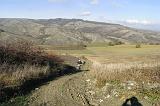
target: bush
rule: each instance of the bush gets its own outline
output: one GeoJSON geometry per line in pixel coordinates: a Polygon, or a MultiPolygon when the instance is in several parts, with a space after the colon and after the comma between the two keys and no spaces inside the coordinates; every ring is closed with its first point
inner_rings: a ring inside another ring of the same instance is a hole
{"type": "Polygon", "coordinates": [[[109,42],[108,44],[109,46],[120,45],[124,44],[124,42],[117,40],[112,41],[114,42],[109,42]]]}
{"type": "Polygon", "coordinates": [[[160,45],[160,43],[155,43],[155,45],[160,45]]]}
{"type": "Polygon", "coordinates": [[[114,41],[115,45],[120,45],[124,44],[124,42],[117,40],[114,41]]]}
{"type": "Polygon", "coordinates": [[[149,43],[149,45],[160,45],[160,43],[149,43]]]}
{"type": "Polygon", "coordinates": [[[42,50],[41,48],[37,47],[34,46],[33,42],[26,41],[20,40],[10,43],[4,44],[6,43],[1,42],[0,47],[0,64],[7,63],[13,65],[17,65],[26,64],[26,63],[28,64],[41,66],[45,66],[49,64],[57,62],[61,62],[61,60],[55,55],[49,55],[42,50]]]}
{"type": "Polygon", "coordinates": [[[116,45],[112,42],[109,42],[108,44],[109,46],[113,46],[116,45]]]}
{"type": "Polygon", "coordinates": [[[42,78],[40,77],[48,76],[53,73],[57,68],[61,67],[63,61],[57,56],[55,55],[50,55],[46,53],[40,48],[34,46],[33,42],[23,41],[24,40],[19,40],[14,42],[5,44],[6,43],[0,42],[0,84],[1,88],[3,84],[3,86],[18,85],[15,83],[19,82],[23,82],[26,80],[37,78],[42,78]]]}
{"type": "Polygon", "coordinates": [[[136,48],[141,48],[141,44],[136,44],[136,48]]]}

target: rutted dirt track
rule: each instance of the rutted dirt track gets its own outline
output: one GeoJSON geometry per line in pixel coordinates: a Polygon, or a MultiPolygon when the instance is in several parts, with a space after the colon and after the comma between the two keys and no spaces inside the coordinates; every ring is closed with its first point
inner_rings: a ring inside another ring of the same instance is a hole
{"type": "Polygon", "coordinates": [[[85,78],[86,74],[85,72],[81,72],[74,75],[70,75],[64,76],[48,83],[48,84],[43,86],[38,89],[40,90],[35,91],[32,96],[31,98],[30,105],[33,106],[80,106],[84,105],[87,106],[89,105],[88,101],[85,96],[85,87],[86,89],[85,78]]]}

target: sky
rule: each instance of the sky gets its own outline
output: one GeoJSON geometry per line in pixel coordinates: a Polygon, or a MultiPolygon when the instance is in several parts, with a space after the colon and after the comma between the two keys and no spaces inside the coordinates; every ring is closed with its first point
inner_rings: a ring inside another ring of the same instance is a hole
{"type": "Polygon", "coordinates": [[[156,30],[160,31],[160,0],[0,0],[0,18],[23,18],[42,19],[63,18],[67,18],[71,19],[72,18],[88,20],[99,21],[105,22],[118,23],[129,26],[138,28],[156,30]]]}

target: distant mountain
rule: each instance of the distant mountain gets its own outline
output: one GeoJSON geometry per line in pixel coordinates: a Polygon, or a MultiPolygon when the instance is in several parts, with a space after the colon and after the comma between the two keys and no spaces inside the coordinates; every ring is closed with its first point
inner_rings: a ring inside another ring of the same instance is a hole
{"type": "Polygon", "coordinates": [[[60,19],[62,18],[54,19],[16,19],[0,18],[0,39],[4,39],[2,40],[9,39],[7,40],[22,39],[31,40],[43,45],[63,45],[70,44],[89,43],[100,42],[121,41],[127,43],[135,43],[139,42],[146,43],[160,43],[160,33],[151,31],[144,30],[140,30],[123,26],[118,24],[114,24],[98,22],[90,21],[86,21],[79,19],[60,19]]]}

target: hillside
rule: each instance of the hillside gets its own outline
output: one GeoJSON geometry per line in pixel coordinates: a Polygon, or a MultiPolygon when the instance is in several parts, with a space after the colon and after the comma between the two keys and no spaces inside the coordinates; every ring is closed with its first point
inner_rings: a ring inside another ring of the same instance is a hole
{"type": "Polygon", "coordinates": [[[104,23],[100,22],[86,21],[79,19],[59,19],[61,18],[55,19],[36,19],[38,20],[32,19],[14,19],[1,18],[0,21],[0,39],[4,40],[7,39],[11,40],[20,39],[30,40],[34,41],[38,44],[45,45],[56,45],[77,44],[83,43],[104,42],[108,42],[117,40],[120,41],[127,43],[134,43],[138,42],[147,43],[160,43],[160,33],[149,31],[135,29],[116,24],[104,23]]]}

